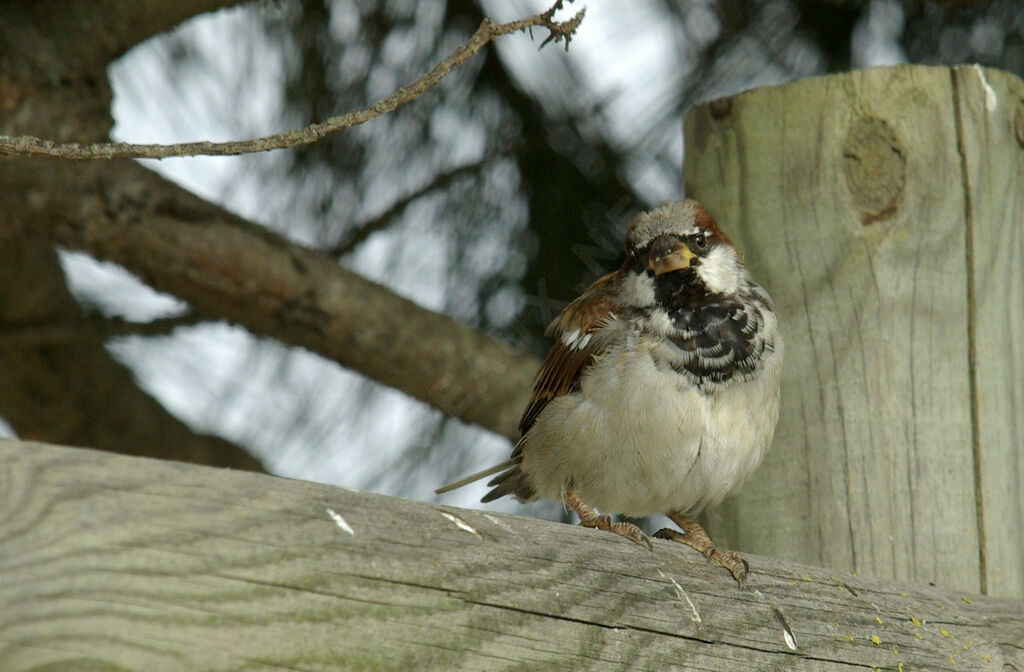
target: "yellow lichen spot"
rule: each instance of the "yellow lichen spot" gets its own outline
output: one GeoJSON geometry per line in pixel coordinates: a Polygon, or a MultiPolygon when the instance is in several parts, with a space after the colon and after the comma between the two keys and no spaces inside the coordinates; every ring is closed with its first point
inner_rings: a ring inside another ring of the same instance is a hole
{"type": "Polygon", "coordinates": [[[902,662],[898,662],[897,668],[897,672],[903,672],[904,663],[902,662]]]}
{"type": "Polygon", "coordinates": [[[918,628],[922,627],[922,622],[918,619],[912,616],[911,615],[910,619],[913,624],[918,628]]]}
{"type": "Polygon", "coordinates": [[[970,648],[969,647],[967,644],[965,644],[961,646],[964,651],[966,651],[970,648]]]}
{"type": "Polygon", "coordinates": [[[915,631],[915,636],[919,639],[923,639],[922,635],[920,633],[916,632],[915,631]]]}
{"type": "Polygon", "coordinates": [[[947,609],[946,605],[941,605],[939,606],[940,610],[945,610],[947,609]]]}
{"type": "Polygon", "coordinates": [[[883,620],[878,616],[876,615],[875,619],[878,624],[881,625],[883,624],[883,620]]]}
{"type": "Polygon", "coordinates": [[[870,639],[876,646],[880,646],[881,642],[880,638],[876,635],[873,635],[870,639]]]}
{"type": "Polygon", "coordinates": [[[986,662],[991,662],[991,657],[988,653],[983,656],[983,660],[986,662]]]}
{"type": "Polygon", "coordinates": [[[893,651],[894,655],[899,655],[899,651],[898,647],[893,647],[893,651]]]}
{"type": "Polygon", "coordinates": [[[907,597],[907,593],[906,592],[902,592],[898,595],[901,595],[899,596],[905,598],[907,597]]]}
{"type": "Polygon", "coordinates": [[[952,638],[953,638],[951,634],[943,627],[940,627],[940,633],[943,637],[952,638]]]}
{"type": "Polygon", "coordinates": [[[850,635],[842,635],[842,639],[851,643],[855,641],[854,637],[850,635]]]}
{"type": "Polygon", "coordinates": [[[951,665],[954,666],[957,664],[952,656],[949,656],[949,660],[951,665]]]}
{"type": "Polygon", "coordinates": [[[972,604],[972,602],[968,597],[964,596],[962,596],[962,600],[966,603],[968,604],[972,604]]]}
{"type": "Polygon", "coordinates": [[[810,576],[805,576],[804,579],[804,581],[809,582],[813,582],[813,578],[809,577],[810,576]]]}

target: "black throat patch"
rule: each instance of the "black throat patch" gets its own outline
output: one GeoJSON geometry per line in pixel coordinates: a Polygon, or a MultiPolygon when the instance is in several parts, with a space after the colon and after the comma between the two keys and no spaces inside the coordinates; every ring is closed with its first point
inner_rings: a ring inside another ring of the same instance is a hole
{"type": "Polygon", "coordinates": [[[657,280],[655,294],[658,306],[666,312],[674,330],[666,338],[674,346],[672,355],[666,363],[678,372],[685,375],[702,390],[710,391],[724,387],[737,380],[748,380],[761,369],[765,353],[774,349],[774,343],[765,341],[765,311],[769,309],[757,292],[741,291],[738,297],[710,294],[694,271],[688,269],[657,280]]]}

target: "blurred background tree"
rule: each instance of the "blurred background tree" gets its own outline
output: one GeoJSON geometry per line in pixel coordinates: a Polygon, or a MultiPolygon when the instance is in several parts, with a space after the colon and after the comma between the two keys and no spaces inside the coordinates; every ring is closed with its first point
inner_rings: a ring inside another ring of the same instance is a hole
{"type": "MultiPolygon", "coordinates": [[[[340,263],[430,308],[541,357],[546,350],[543,328],[562,306],[599,275],[618,265],[625,223],[636,210],[682,195],[682,116],[693,103],[751,87],[855,68],[901,63],[982,63],[1024,76],[1024,5],[1014,0],[966,3],[800,0],[715,0],[620,2],[595,0],[568,52],[513,34],[469,61],[423,97],[393,114],[298,149],[234,158],[187,158],[144,163],[190,190],[295,241],[336,257],[340,263]]],[[[59,255],[72,294],[91,320],[117,326],[104,341],[109,352],[132,372],[135,382],[196,433],[218,436],[252,453],[272,473],[423,499],[448,479],[505,459],[509,440],[457,420],[307,351],[252,336],[244,330],[192,313],[188,304],[151,290],[123,270],[74,251],[59,255]],[[168,328],[146,328],[154,320],[168,328]]],[[[545,10],[546,3],[455,0],[266,0],[201,15],[136,47],[110,66],[116,139],[137,142],[240,139],[310,123],[380,99],[425,72],[472,33],[485,15],[501,22],[545,10]]],[[[15,417],[34,393],[16,387],[0,397],[8,436],[24,431],[15,417]]],[[[483,485],[449,496],[446,501],[475,507],[483,485]]],[[[536,515],[560,516],[560,506],[541,503],[530,508],[536,515]]],[[[68,440],[68,433],[50,436],[33,426],[33,438],[68,440]]],[[[523,512],[514,502],[496,502],[493,508],[523,512]]]]}

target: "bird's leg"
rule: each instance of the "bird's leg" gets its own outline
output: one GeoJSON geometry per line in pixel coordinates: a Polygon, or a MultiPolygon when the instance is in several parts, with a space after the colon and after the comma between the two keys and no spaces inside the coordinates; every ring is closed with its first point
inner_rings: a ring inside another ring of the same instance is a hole
{"type": "Polygon", "coordinates": [[[646,545],[650,551],[654,549],[649,537],[637,525],[627,522],[613,522],[608,514],[600,515],[591,507],[583,502],[572,491],[566,491],[562,497],[562,501],[571,508],[579,517],[581,526],[605,530],[625,537],[637,543],[646,545]]]}
{"type": "Polygon", "coordinates": [[[667,528],[660,529],[654,536],[658,538],[674,540],[687,545],[698,551],[710,560],[717,562],[728,569],[740,586],[744,585],[749,569],[747,561],[737,553],[732,551],[724,551],[716,547],[704,529],[696,521],[681,513],[674,512],[664,514],[682,529],[683,533],[667,528]]]}

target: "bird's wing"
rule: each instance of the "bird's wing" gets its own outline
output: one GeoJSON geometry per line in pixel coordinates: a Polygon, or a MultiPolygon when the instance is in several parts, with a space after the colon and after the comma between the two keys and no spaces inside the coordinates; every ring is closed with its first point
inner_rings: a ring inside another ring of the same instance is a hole
{"type": "MultiPolygon", "coordinates": [[[[601,331],[615,319],[619,308],[613,288],[615,281],[622,275],[620,270],[600,278],[569,305],[548,327],[547,334],[558,337],[537,375],[533,392],[519,425],[520,432],[525,436],[545,406],[554,398],[578,390],[581,376],[594,359],[608,345],[601,331]]],[[[489,484],[495,488],[481,500],[487,502],[512,493],[525,502],[535,497],[532,487],[519,468],[523,443],[522,437],[515,447],[509,460],[444,486],[435,492],[442,494],[494,474],[498,474],[489,484]]]]}
{"type": "Polygon", "coordinates": [[[528,432],[545,406],[555,398],[578,390],[581,376],[608,344],[602,332],[616,317],[621,308],[613,288],[622,275],[622,271],[615,271],[600,278],[565,308],[561,314],[548,326],[547,334],[557,338],[536,377],[532,395],[520,421],[519,428],[522,434],[528,432]]]}

